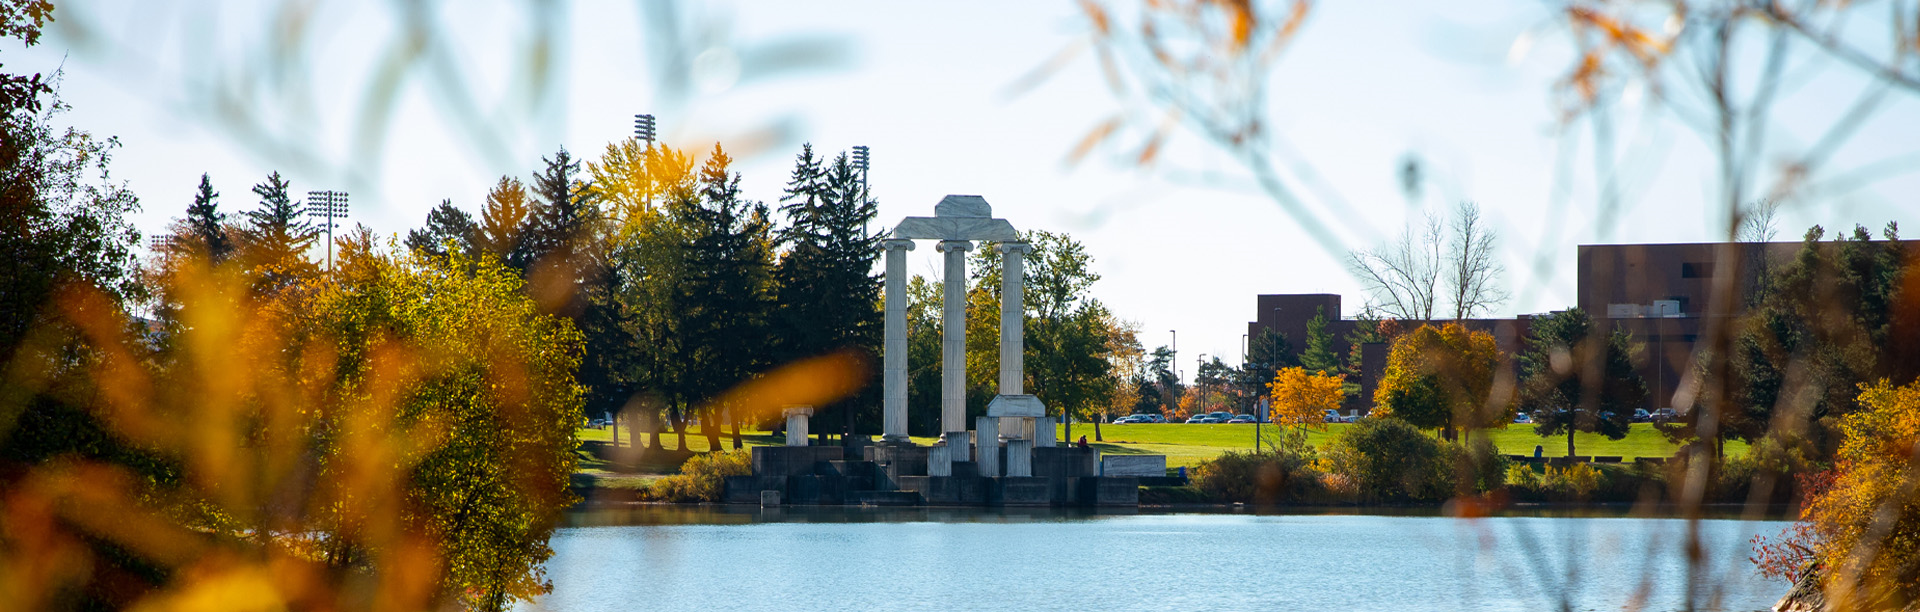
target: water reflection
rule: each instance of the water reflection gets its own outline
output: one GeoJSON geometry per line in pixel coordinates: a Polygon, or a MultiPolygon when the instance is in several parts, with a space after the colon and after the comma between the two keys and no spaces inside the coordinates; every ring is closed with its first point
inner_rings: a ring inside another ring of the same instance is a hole
{"type": "Polygon", "coordinates": [[[1314,509],[1280,514],[1132,511],[1120,513],[1041,509],[675,507],[607,509],[577,513],[552,542],[557,555],[548,565],[556,589],[538,607],[563,610],[684,609],[703,607],[746,610],[835,609],[1045,610],[1324,609],[1404,610],[1683,609],[1690,597],[1698,609],[1757,610],[1769,606],[1786,588],[1756,577],[1744,559],[1748,537],[1779,532],[1784,522],[1708,520],[1700,524],[1708,559],[1691,587],[1682,547],[1686,521],[1589,512],[1587,516],[1513,515],[1471,520],[1443,518],[1431,509],[1360,513],[1352,509],[1314,509]]]}

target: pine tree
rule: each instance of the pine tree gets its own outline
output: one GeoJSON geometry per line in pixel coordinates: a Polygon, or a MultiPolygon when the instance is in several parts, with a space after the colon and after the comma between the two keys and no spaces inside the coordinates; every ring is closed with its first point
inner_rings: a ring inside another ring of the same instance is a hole
{"type": "Polygon", "coordinates": [[[445,257],[449,251],[448,245],[469,258],[477,255],[479,247],[478,239],[479,227],[468,213],[452,205],[450,200],[444,200],[430,212],[424,227],[410,231],[405,241],[408,248],[436,258],[445,257]]]}
{"type": "Polygon", "coordinates": [[[531,252],[524,230],[531,212],[526,188],[522,182],[515,178],[503,176],[488,194],[478,230],[478,242],[480,247],[497,258],[504,264],[524,275],[531,265],[531,252]]]}
{"type": "Polygon", "coordinates": [[[1300,355],[1300,366],[1310,373],[1317,372],[1330,375],[1344,373],[1339,356],[1334,349],[1334,335],[1328,330],[1329,322],[1323,306],[1308,323],[1306,345],[1305,351],[1300,355]]]}
{"type": "MultiPolygon", "coordinates": [[[[868,228],[877,211],[877,203],[868,194],[863,178],[844,153],[826,165],[807,144],[797,159],[780,208],[790,225],[778,237],[787,250],[775,270],[779,307],[775,328],[778,358],[783,362],[850,348],[876,355],[880,328],[880,282],[872,272],[879,254],[878,236],[868,228]]],[[[829,422],[838,414],[845,432],[853,431],[856,409],[863,418],[877,416],[878,407],[870,392],[825,408],[826,416],[815,422],[829,422]]]]}
{"type": "Polygon", "coordinates": [[[187,229],[199,248],[203,248],[212,263],[217,264],[227,259],[233,253],[234,245],[224,225],[226,215],[217,211],[217,200],[220,195],[211,188],[209,175],[203,173],[194,201],[187,209],[187,229]]]}
{"type": "MultiPolygon", "coordinates": [[[[677,287],[676,303],[681,314],[679,332],[687,395],[704,403],[770,365],[766,342],[769,311],[772,258],[769,213],[766,205],[741,199],[740,176],[730,172],[731,160],[718,144],[700,172],[701,196],[696,206],[683,210],[689,232],[685,252],[686,277],[677,287]]],[[[710,410],[699,415],[711,448],[718,448],[719,415],[710,410]]],[[[735,448],[740,446],[737,420],[735,424],[735,448]]]]}
{"type": "Polygon", "coordinates": [[[260,197],[259,208],[247,212],[246,249],[252,268],[265,270],[270,284],[277,284],[289,276],[310,272],[314,265],[306,260],[305,253],[317,240],[318,230],[306,219],[301,204],[289,198],[290,184],[276,170],[265,181],[253,187],[252,192],[260,197]]]}

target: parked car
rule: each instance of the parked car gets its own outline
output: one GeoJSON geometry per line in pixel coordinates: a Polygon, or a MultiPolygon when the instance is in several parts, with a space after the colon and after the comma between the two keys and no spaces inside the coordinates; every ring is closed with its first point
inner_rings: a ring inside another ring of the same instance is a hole
{"type": "Polygon", "coordinates": [[[1163,415],[1157,414],[1148,414],[1146,415],[1141,415],[1146,419],[1142,422],[1151,423],[1166,423],[1167,421],[1163,415]]]}
{"type": "Polygon", "coordinates": [[[1255,422],[1255,419],[1250,415],[1237,415],[1226,422],[1236,424],[1250,424],[1255,422]]]}
{"type": "Polygon", "coordinates": [[[1204,415],[1195,415],[1188,418],[1184,423],[1191,424],[1201,424],[1211,422],[1208,416],[1204,415]]]}
{"type": "Polygon", "coordinates": [[[1648,411],[1644,409],[1636,409],[1630,418],[1630,422],[1635,423],[1647,423],[1652,421],[1652,414],[1648,411]]]}
{"type": "Polygon", "coordinates": [[[1514,424],[1531,424],[1533,420],[1530,414],[1523,412],[1516,414],[1513,421],[1514,424]]]}
{"type": "Polygon", "coordinates": [[[1679,419],[1679,415],[1671,408],[1661,408],[1654,411],[1651,416],[1651,421],[1659,424],[1669,423],[1679,419]]]}
{"type": "Polygon", "coordinates": [[[1229,412],[1221,411],[1214,411],[1206,414],[1206,416],[1216,419],[1216,422],[1225,422],[1230,420],[1236,416],[1229,412]]]}

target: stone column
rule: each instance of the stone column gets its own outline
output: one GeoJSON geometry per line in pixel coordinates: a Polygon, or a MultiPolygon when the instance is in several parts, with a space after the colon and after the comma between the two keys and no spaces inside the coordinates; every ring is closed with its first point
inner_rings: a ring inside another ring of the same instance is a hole
{"type": "Polygon", "coordinates": [[[968,429],[965,420],[965,376],[966,346],[965,342],[966,270],[966,253],[974,247],[969,240],[945,240],[938,243],[937,250],[944,253],[943,325],[941,427],[943,432],[964,432],[968,429]]]}
{"type": "Polygon", "coordinates": [[[1006,476],[1011,477],[1032,477],[1032,462],[1033,440],[1015,439],[1007,442],[1007,457],[1006,476]]]}
{"type": "Polygon", "coordinates": [[[982,416],[976,419],[975,438],[975,461],[978,467],[980,476],[987,477],[994,477],[999,476],[999,463],[998,418],[982,416]]]}
{"type": "Polygon", "coordinates": [[[885,255],[885,279],[883,366],[883,443],[909,444],[907,399],[908,395],[908,358],[906,319],[907,304],[906,287],[906,252],[915,249],[912,240],[892,239],[880,241],[885,255]]]}
{"type": "Polygon", "coordinates": [[[1056,447],[1058,434],[1056,417],[1043,417],[1035,420],[1034,446],[1038,448],[1045,448],[1056,447]]]}
{"type": "Polygon", "coordinates": [[[787,423],[786,432],[786,446],[809,446],[809,418],[813,412],[813,406],[788,406],[783,411],[787,423]]]}
{"type": "Polygon", "coordinates": [[[995,246],[1002,256],[1002,300],[1000,318],[999,395],[1023,395],[1024,303],[1024,254],[1030,250],[1030,244],[1023,242],[1004,242],[995,246]]]}

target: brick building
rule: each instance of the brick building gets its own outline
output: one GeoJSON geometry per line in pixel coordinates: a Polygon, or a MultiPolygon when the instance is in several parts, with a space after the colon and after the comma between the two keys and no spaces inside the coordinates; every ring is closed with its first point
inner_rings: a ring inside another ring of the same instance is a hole
{"type": "MultiPolygon", "coordinates": [[[[1758,286],[1763,260],[1779,266],[1790,260],[1802,245],[1798,242],[1717,243],[1578,245],[1576,304],[1606,329],[1623,329],[1645,344],[1646,357],[1638,367],[1650,390],[1649,409],[1673,406],[1672,400],[1690,373],[1691,354],[1710,315],[1711,282],[1717,273],[1734,273],[1742,303],[1758,286]],[[1723,262],[1729,254],[1738,255],[1738,265],[1723,262]]],[[[1304,348],[1307,322],[1323,308],[1342,352],[1349,346],[1345,339],[1357,322],[1341,309],[1341,297],[1333,294],[1274,294],[1256,296],[1256,319],[1247,325],[1249,337],[1256,338],[1267,329],[1285,334],[1297,356],[1304,348]]],[[[1387,344],[1370,344],[1362,346],[1361,394],[1349,398],[1346,408],[1363,412],[1372,406],[1372,394],[1386,362],[1387,344]]],[[[1493,333],[1503,353],[1519,354],[1531,314],[1508,319],[1473,319],[1463,322],[1470,328],[1493,333]]]]}

